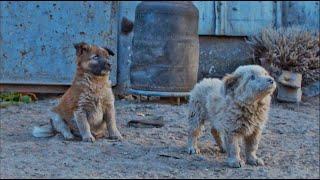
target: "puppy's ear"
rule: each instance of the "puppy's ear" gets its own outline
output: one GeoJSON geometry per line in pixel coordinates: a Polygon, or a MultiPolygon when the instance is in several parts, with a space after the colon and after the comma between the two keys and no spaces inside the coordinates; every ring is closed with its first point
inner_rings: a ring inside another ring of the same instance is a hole
{"type": "Polygon", "coordinates": [[[81,43],[75,43],[74,46],[76,50],[76,54],[77,56],[81,55],[85,52],[87,52],[90,48],[90,47],[87,43],[83,42],[79,42],[81,43]]]}
{"type": "Polygon", "coordinates": [[[108,55],[114,56],[115,55],[113,51],[106,47],[102,47],[110,54],[108,55]]]}
{"type": "Polygon", "coordinates": [[[229,92],[233,92],[236,88],[238,84],[238,79],[240,78],[232,74],[227,74],[227,75],[223,77],[223,82],[224,82],[227,93],[229,92]]]}

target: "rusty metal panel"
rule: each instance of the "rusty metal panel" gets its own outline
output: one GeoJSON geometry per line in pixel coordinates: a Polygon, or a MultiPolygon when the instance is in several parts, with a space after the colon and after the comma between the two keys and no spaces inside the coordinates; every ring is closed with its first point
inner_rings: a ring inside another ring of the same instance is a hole
{"type": "Polygon", "coordinates": [[[195,85],[197,78],[197,74],[199,55],[198,22],[199,16],[198,9],[194,6],[192,2],[143,2],[137,6],[135,18],[135,23],[133,43],[133,57],[130,71],[131,88],[138,90],[170,92],[187,92],[195,85]]]}
{"type": "MultiPolygon", "coordinates": [[[[214,31],[214,26],[215,20],[214,22],[215,17],[214,10],[214,1],[192,1],[194,5],[198,8],[199,14],[199,26],[198,24],[199,29],[198,34],[201,35],[213,35],[214,31]]],[[[120,16],[124,16],[129,19],[134,21],[134,15],[136,7],[141,1],[123,1],[121,2],[120,3],[120,16]]]]}
{"type": "Polygon", "coordinates": [[[248,64],[252,64],[252,54],[251,50],[248,45],[245,41],[243,37],[219,36],[199,36],[200,46],[200,54],[198,76],[198,81],[202,80],[203,78],[216,77],[220,78],[227,73],[232,73],[238,66],[248,64]]]}
{"type": "MultiPolygon", "coordinates": [[[[119,50],[118,57],[118,70],[117,87],[119,87],[118,91],[126,91],[129,86],[130,88],[130,84],[129,75],[130,74],[129,67],[131,66],[132,58],[132,46],[133,32],[126,34],[119,32],[119,36],[118,49],[119,50]]],[[[194,5],[198,8],[199,12],[199,29],[198,33],[201,35],[212,35],[214,31],[214,19],[213,21],[214,15],[214,1],[193,1],[194,5]]],[[[135,12],[136,6],[142,1],[121,1],[119,7],[119,21],[125,18],[133,22],[135,21],[135,12]]],[[[119,22],[119,31],[121,28],[119,22]]]]}
{"type": "Polygon", "coordinates": [[[216,1],[215,5],[216,15],[216,27],[215,32],[217,35],[221,35],[242,36],[251,35],[257,32],[263,28],[269,26],[274,27],[277,23],[277,15],[277,11],[281,11],[277,7],[277,2],[271,1],[216,1]]]}
{"type": "MultiPolygon", "coordinates": [[[[1,50],[0,55],[1,59],[0,64],[0,84],[36,84],[67,85],[71,83],[75,70],[75,50],[72,43],[83,41],[103,46],[107,46],[117,54],[117,39],[118,15],[117,17],[118,2],[112,2],[108,1],[102,2],[52,2],[14,2],[2,1],[0,4],[0,44],[1,50]]],[[[117,55],[112,58],[112,66],[111,79],[114,86],[116,84],[117,64],[117,55]]]]}

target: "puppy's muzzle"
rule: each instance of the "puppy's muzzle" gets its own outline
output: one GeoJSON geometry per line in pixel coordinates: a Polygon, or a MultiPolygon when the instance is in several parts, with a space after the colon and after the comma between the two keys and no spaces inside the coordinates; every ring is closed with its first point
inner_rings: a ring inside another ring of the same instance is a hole
{"type": "Polygon", "coordinates": [[[111,64],[106,60],[108,59],[103,58],[99,58],[98,60],[97,58],[97,63],[93,65],[92,64],[91,70],[92,68],[92,73],[95,75],[101,76],[102,75],[106,75],[109,71],[110,73],[111,68],[111,64]]]}
{"type": "Polygon", "coordinates": [[[101,69],[100,73],[102,74],[100,75],[105,75],[111,70],[111,66],[109,62],[104,60],[100,62],[99,65],[101,69]]]}

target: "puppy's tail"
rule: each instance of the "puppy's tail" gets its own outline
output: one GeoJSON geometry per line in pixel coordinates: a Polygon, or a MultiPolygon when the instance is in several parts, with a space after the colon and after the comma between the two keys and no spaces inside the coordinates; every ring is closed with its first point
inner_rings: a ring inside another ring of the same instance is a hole
{"type": "Polygon", "coordinates": [[[52,126],[53,125],[48,124],[50,125],[46,125],[41,127],[34,127],[33,132],[32,130],[32,135],[35,137],[39,138],[48,137],[54,136],[56,134],[52,126]]]}

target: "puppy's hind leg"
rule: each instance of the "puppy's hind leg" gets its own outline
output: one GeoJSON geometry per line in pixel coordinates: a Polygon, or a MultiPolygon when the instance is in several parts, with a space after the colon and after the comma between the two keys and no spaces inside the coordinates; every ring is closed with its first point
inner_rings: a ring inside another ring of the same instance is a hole
{"type": "Polygon", "coordinates": [[[189,123],[189,127],[188,146],[188,153],[191,154],[198,154],[200,153],[200,149],[198,147],[198,138],[199,138],[201,134],[201,130],[204,124],[204,120],[200,117],[199,111],[197,111],[194,109],[190,109],[189,118],[188,116],[189,123]]]}
{"type": "Polygon", "coordinates": [[[217,130],[216,128],[212,127],[211,129],[211,133],[214,138],[220,149],[221,154],[222,153],[225,153],[226,152],[226,148],[224,134],[218,131],[217,130]]]}
{"type": "Polygon", "coordinates": [[[50,120],[54,129],[62,134],[66,140],[70,140],[75,138],[74,137],[70,130],[70,129],[64,121],[60,116],[60,115],[57,114],[53,112],[50,113],[51,118],[50,120]]]}

